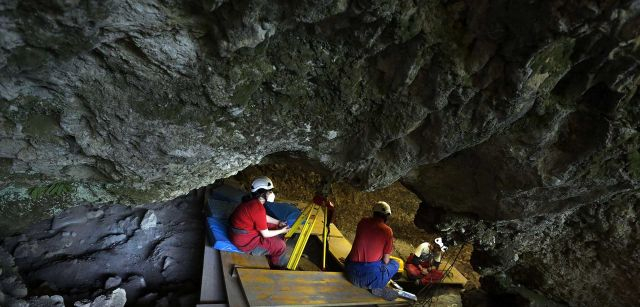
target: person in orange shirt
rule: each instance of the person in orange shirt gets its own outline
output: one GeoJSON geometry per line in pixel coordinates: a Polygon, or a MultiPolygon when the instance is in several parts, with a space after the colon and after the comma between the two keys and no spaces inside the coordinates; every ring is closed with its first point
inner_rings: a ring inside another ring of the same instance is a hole
{"type": "Polygon", "coordinates": [[[396,260],[390,259],[391,254],[393,250],[393,230],[386,224],[391,214],[390,206],[385,201],[379,201],[373,205],[373,213],[372,217],[362,219],[357,225],[356,234],[352,248],[345,262],[345,271],[349,280],[355,285],[359,287],[372,290],[372,293],[376,294],[377,290],[384,289],[391,278],[398,272],[399,264],[396,260]]]}
{"type": "Polygon", "coordinates": [[[251,189],[251,198],[236,207],[229,219],[230,223],[229,236],[232,243],[242,251],[254,255],[268,255],[271,268],[282,268],[286,264],[283,256],[286,250],[286,244],[284,240],[280,235],[286,233],[290,229],[285,222],[279,220],[267,215],[264,205],[267,201],[271,202],[275,199],[275,195],[273,191],[274,186],[271,180],[267,177],[259,177],[253,181],[251,189]]]}

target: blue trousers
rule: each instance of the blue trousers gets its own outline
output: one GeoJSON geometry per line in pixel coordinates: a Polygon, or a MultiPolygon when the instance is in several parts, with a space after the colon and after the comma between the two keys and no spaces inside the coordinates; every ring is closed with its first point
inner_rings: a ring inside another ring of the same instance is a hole
{"type": "Polygon", "coordinates": [[[362,288],[369,289],[384,288],[389,281],[399,270],[399,263],[394,260],[390,260],[386,266],[382,260],[381,261],[369,262],[355,262],[347,261],[345,264],[345,271],[348,279],[355,285],[362,288]]]}

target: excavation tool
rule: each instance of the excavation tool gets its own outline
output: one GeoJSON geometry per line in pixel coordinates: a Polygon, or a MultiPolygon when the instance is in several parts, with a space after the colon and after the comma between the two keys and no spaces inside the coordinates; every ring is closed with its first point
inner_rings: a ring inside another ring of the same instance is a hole
{"type": "Polygon", "coordinates": [[[328,231],[327,206],[323,206],[313,203],[305,208],[285,236],[285,240],[291,238],[296,232],[300,232],[300,235],[295,245],[287,266],[287,269],[292,270],[296,269],[305,247],[315,225],[321,217],[324,225],[322,239],[323,244],[322,265],[322,270],[326,270],[326,255],[328,235],[328,231]]]}
{"type": "Polygon", "coordinates": [[[317,220],[322,216],[323,229],[322,238],[322,270],[326,271],[326,257],[328,245],[330,226],[334,213],[334,204],[327,198],[331,191],[331,186],[328,179],[323,179],[321,182],[313,199],[313,204],[306,207],[289,231],[285,236],[285,240],[289,238],[300,229],[300,236],[297,241],[287,266],[288,270],[295,270],[311,233],[317,220]]]}

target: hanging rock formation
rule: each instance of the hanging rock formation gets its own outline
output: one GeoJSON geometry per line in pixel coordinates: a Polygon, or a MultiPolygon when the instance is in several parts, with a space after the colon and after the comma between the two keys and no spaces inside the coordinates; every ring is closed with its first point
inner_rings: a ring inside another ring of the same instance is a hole
{"type": "MultiPolygon", "coordinates": [[[[640,181],[640,96],[636,93],[639,75],[640,4],[636,1],[570,1],[541,3],[528,1],[391,1],[143,0],[77,1],[7,0],[0,3],[0,230],[6,235],[82,201],[140,203],[169,199],[255,164],[271,154],[303,156],[320,169],[364,189],[375,189],[400,180],[426,202],[416,223],[453,232],[461,240],[473,240],[477,249],[474,258],[484,277],[483,287],[491,294],[521,286],[571,305],[596,305],[601,303],[638,304],[637,283],[627,281],[625,274],[638,274],[637,210],[640,181]]],[[[106,237],[103,244],[117,244],[121,237],[106,237]]],[[[150,214],[145,227],[154,228],[150,214]]]]}

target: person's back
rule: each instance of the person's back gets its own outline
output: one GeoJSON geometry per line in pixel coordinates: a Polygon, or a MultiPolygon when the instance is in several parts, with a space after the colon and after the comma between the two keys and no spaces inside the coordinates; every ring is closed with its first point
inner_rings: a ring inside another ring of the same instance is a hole
{"type": "Polygon", "coordinates": [[[389,281],[397,272],[399,268],[399,262],[390,259],[390,255],[393,250],[393,233],[390,227],[386,225],[386,221],[391,214],[390,206],[385,202],[377,202],[373,208],[373,217],[364,219],[360,221],[357,227],[354,243],[345,263],[345,272],[350,281],[356,286],[367,289],[372,289],[372,293],[378,295],[385,292],[376,291],[384,288],[389,281]]]}
{"type": "Polygon", "coordinates": [[[372,262],[382,260],[384,254],[390,254],[393,249],[393,233],[391,228],[385,224],[384,219],[377,217],[370,217],[368,218],[364,218],[359,222],[356,230],[356,234],[352,248],[348,256],[348,260],[355,262],[372,262]]]}
{"type": "Polygon", "coordinates": [[[259,230],[267,228],[266,217],[266,210],[256,197],[240,204],[233,212],[229,219],[231,225],[230,226],[236,229],[240,229],[252,234],[259,234],[259,230]]]}

